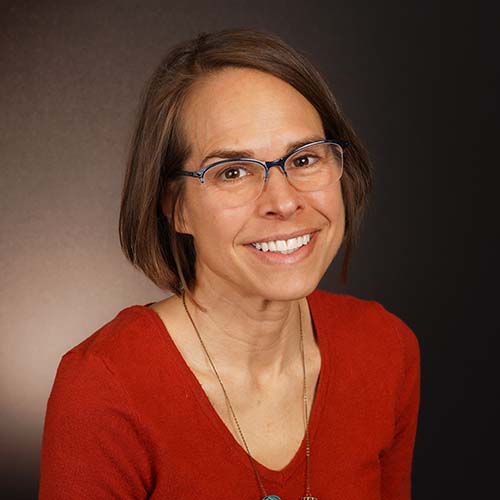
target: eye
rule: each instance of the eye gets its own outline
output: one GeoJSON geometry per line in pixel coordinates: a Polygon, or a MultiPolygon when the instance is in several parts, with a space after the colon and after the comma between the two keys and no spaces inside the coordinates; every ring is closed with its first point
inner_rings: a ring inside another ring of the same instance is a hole
{"type": "Polygon", "coordinates": [[[292,165],[293,163],[293,167],[300,168],[302,168],[310,166],[316,162],[318,158],[316,157],[318,156],[308,153],[304,153],[297,157],[293,158],[292,165]]]}
{"type": "Polygon", "coordinates": [[[223,181],[232,181],[240,179],[249,175],[248,169],[244,166],[238,165],[232,165],[229,167],[227,167],[218,173],[217,178],[223,181]]]}

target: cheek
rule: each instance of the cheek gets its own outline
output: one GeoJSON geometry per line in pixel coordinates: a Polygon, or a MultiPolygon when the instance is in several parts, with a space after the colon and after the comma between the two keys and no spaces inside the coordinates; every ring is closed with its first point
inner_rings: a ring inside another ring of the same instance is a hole
{"type": "Polygon", "coordinates": [[[215,200],[204,197],[202,192],[192,190],[186,198],[185,213],[186,225],[195,240],[195,244],[201,249],[206,249],[215,248],[222,245],[232,244],[237,238],[246,221],[250,216],[248,208],[243,207],[236,209],[221,209],[220,204],[215,200]]]}
{"type": "Polygon", "coordinates": [[[343,226],[345,216],[342,192],[339,184],[318,192],[314,194],[315,205],[317,210],[321,212],[331,223],[337,225],[342,224],[343,226]]]}

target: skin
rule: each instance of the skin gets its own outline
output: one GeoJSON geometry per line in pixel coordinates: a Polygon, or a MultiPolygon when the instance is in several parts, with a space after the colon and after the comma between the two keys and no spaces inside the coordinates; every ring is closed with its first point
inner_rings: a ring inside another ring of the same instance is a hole
{"type": "MultiPolygon", "coordinates": [[[[197,253],[197,284],[193,295],[209,312],[203,313],[186,297],[187,306],[223,381],[256,459],[271,467],[280,468],[288,462],[301,442],[304,430],[300,402],[302,391],[302,364],[299,346],[299,305],[301,306],[310,400],[318,378],[321,360],[305,297],[315,289],[338,251],[344,234],[345,218],[340,182],[319,191],[305,193],[296,191],[277,168],[272,168],[266,189],[257,200],[244,207],[225,209],[204,191],[204,187],[196,179],[186,178],[186,194],[181,217],[176,222],[177,231],[193,235],[197,253]],[[321,229],[313,253],[306,259],[296,264],[271,266],[260,262],[244,244],[268,240],[267,236],[276,233],[287,233],[310,227],[321,229]],[[288,432],[283,431],[283,417],[289,422],[288,432]]],[[[227,68],[195,82],[183,107],[182,126],[192,152],[184,169],[194,171],[201,168],[203,158],[214,149],[250,149],[254,158],[269,161],[284,156],[289,143],[315,135],[324,137],[322,122],[315,108],[295,88],[273,76],[253,69],[227,68]]],[[[163,320],[182,354],[202,385],[214,406],[228,426],[234,429],[218,384],[179,298],[173,296],[152,306],[163,320]]]]}

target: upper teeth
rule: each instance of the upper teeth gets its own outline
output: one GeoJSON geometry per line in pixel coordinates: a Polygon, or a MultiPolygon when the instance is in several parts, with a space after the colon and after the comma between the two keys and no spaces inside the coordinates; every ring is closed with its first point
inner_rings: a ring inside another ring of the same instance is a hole
{"type": "Polygon", "coordinates": [[[269,251],[276,252],[288,252],[288,253],[297,249],[304,245],[308,244],[311,238],[311,234],[306,234],[301,236],[289,239],[290,240],[279,240],[263,242],[257,242],[251,244],[256,248],[265,252],[269,251]]]}

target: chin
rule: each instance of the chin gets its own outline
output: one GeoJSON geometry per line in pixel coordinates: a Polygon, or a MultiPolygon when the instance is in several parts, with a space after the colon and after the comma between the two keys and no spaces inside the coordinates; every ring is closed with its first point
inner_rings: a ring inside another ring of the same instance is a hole
{"type": "Polygon", "coordinates": [[[299,280],[298,281],[296,276],[291,275],[289,280],[285,279],[285,280],[274,279],[272,283],[263,287],[261,286],[258,288],[261,290],[259,294],[264,298],[271,301],[289,301],[301,299],[307,296],[315,290],[319,284],[319,280],[311,280],[312,276],[299,280]]]}

